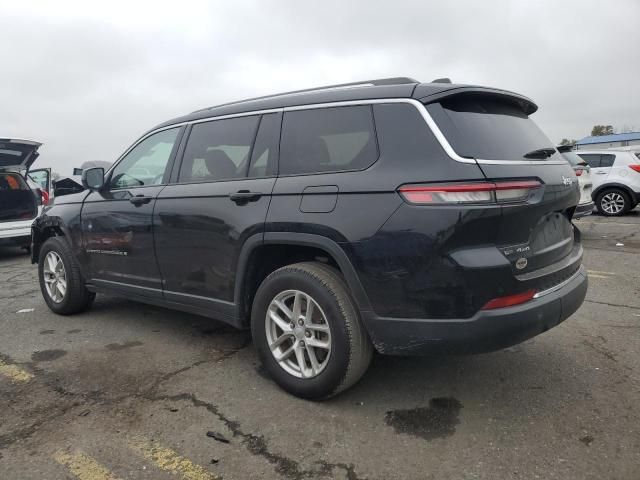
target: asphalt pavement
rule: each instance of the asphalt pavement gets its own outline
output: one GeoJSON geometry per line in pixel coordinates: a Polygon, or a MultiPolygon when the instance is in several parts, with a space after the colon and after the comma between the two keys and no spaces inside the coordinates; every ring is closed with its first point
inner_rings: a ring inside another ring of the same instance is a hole
{"type": "Polygon", "coordinates": [[[640,210],[622,218],[587,217],[576,222],[581,229],[590,283],[587,299],[578,312],[561,325],[525,343],[498,352],[476,356],[407,358],[376,356],[368,373],[355,387],[327,402],[308,402],[282,392],[262,370],[248,334],[204,318],[99,295],[91,311],[67,318],[50,313],[41,297],[35,269],[20,249],[0,248],[0,479],[259,479],[504,479],[640,479],[640,210]]]}

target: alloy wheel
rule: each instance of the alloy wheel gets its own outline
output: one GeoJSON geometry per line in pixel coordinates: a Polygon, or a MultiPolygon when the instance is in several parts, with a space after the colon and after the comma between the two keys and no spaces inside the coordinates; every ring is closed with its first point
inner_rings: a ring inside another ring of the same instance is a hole
{"type": "Polygon", "coordinates": [[[309,295],[298,290],[287,290],[276,295],[269,305],[265,319],[266,337],[270,351],[279,366],[288,373],[296,377],[307,379],[315,377],[321,373],[327,365],[331,354],[331,332],[326,316],[316,301],[309,295]]]}
{"type": "Polygon", "coordinates": [[[64,264],[59,254],[54,251],[47,252],[44,263],[43,274],[46,292],[55,303],[61,303],[64,299],[67,289],[67,282],[64,264]]]}
{"type": "Polygon", "coordinates": [[[624,197],[620,194],[616,192],[611,192],[604,195],[601,200],[601,206],[602,210],[609,214],[616,214],[621,213],[625,206],[625,201],[624,197]]]}

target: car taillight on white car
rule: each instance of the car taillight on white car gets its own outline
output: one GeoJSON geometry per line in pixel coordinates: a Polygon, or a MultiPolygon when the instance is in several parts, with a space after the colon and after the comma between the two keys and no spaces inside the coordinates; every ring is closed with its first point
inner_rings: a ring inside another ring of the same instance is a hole
{"type": "Polygon", "coordinates": [[[398,191],[407,202],[419,205],[460,204],[491,204],[527,201],[532,191],[542,188],[542,183],[536,180],[522,180],[517,181],[482,182],[474,183],[456,183],[435,185],[425,184],[413,184],[400,186],[398,191]]]}

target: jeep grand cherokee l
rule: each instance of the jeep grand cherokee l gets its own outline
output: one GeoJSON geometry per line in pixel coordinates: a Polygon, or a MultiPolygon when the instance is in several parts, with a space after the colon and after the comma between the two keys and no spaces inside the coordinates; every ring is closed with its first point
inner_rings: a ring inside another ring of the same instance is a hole
{"type": "Polygon", "coordinates": [[[512,345],[552,328],[572,314],[582,304],[587,288],[579,231],[570,222],[580,196],[574,171],[530,118],[538,107],[525,96],[497,89],[397,78],[282,94],[207,108],[160,124],[140,137],[107,172],[91,168],[82,175],[87,192],[62,197],[33,227],[33,261],[38,263],[40,283],[45,301],[54,312],[68,315],[89,308],[97,292],[117,293],[136,300],[215,318],[240,328],[250,327],[262,362],[281,388],[304,398],[326,398],[354,384],[366,371],[374,349],[386,355],[489,351],[512,345]]]}

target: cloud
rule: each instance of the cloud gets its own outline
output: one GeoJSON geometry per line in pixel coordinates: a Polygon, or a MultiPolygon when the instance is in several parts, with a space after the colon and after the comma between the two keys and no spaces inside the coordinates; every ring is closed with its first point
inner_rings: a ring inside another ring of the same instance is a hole
{"type": "Polygon", "coordinates": [[[282,1],[185,1],[177,8],[174,2],[9,2],[1,5],[0,32],[0,79],[0,135],[32,138],[45,142],[37,166],[51,165],[63,174],[87,160],[114,160],[141,133],[163,120],[218,103],[300,88],[372,78],[407,75],[426,81],[445,75],[460,83],[475,83],[514,90],[534,98],[541,108],[534,118],[553,140],[586,136],[594,123],[640,126],[640,28],[640,3],[634,0],[618,0],[613,8],[610,3],[593,1],[503,1],[399,2],[326,0],[322,2],[282,1]]]}

